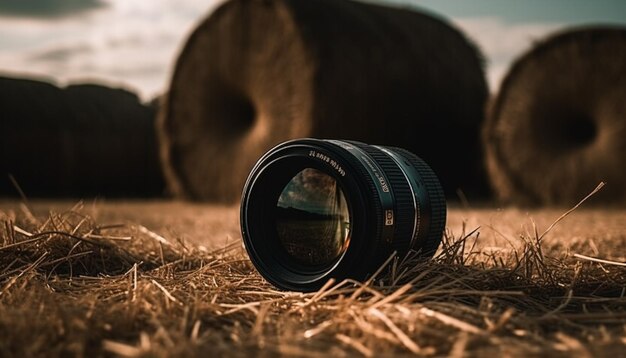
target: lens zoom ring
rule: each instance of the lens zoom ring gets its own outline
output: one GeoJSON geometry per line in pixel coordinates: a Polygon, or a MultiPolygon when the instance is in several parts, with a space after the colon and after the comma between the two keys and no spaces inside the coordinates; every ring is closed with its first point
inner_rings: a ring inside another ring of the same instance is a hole
{"type": "Polygon", "coordinates": [[[392,150],[406,157],[409,161],[417,170],[424,183],[428,194],[431,207],[430,219],[430,224],[427,237],[416,241],[415,245],[412,249],[421,251],[425,256],[430,257],[434,255],[441,241],[442,236],[445,229],[446,217],[446,203],[444,193],[440,183],[436,175],[430,167],[420,158],[411,152],[401,148],[393,147],[392,150]]]}
{"type": "Polygon", "coordinates": [[[381,167],[387,177],[389,183],[387,183],[392,192],[394,199],[394,237],[392,245],[401,257],[408,252],[412,236],[415,219],[415,211],[413,197],[410,186],[403,172],[393,159],[388,155],[379,149],[359,142],[350,141],[350,143],[356,146],[371,156],[374,161],[381,167]]]}

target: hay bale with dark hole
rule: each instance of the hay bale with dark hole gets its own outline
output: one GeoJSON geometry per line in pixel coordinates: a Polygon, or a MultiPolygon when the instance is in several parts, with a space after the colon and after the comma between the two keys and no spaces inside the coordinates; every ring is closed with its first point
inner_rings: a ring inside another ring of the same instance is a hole
{"type": "Polygon", "coordinates": [[[239,199],[245,178],[256,160],[272,146],[284,140],[301,137],[344,138],[405,148],[416,153],[429,163],[440,177],[447,194],[454,197],[459,188],[471,197],[486,195],[487,187],[480,145],[480,131],[487,92],[480,56],[476,48],[457,30],[438,18],[419,12],[342,0],[232,0],[221,6],[194,30],[179,57],[159,122],[162,160],[170,190],[181,197],[230,203],[239,199]]]}
{"type": "Polygon", "coordinates": [[[501,200],[522,205],[552,204],[571,205],[593,190],[601,180],[608,184],[593,198],[592,203],[603,204],[610,203],[622,205],[626,203],[626,27],[595,27],[574,29],[549,37],[516,61],[504,81],[484,128],[484,137],[488,170],[494,188],[501,200]]]}
{"type": "Polygon", "coordinates": [[[17,196],[18,192],[8,177],[12,175],[28,197],[80,197],[98,195],[109,197],[122,196],[150,196],[164,194],[164,181],[160,169],[154,124],[155,120],[155,109],[142,104],[134,93],[124,90],[89,84],[72,86],[62,89],[43,81],[9,78],[0,78],[0,134],[0,196],[17,196]]]}

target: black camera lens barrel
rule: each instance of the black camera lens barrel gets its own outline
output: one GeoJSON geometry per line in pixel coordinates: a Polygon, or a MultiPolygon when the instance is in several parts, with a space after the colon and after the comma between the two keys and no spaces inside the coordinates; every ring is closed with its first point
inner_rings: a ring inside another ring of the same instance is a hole
{"type": "Polygon", "coordinates": [[[245,184],[241,208],[241,225],[244,244],[252,262],[264,278],[279,288],[306,291],[318,289],[330,278],[342,279],[346,278],[363,279],[373,272],[395,250],[401,256],[413,249],[426,259],[434,254],[440,242],[445,225],[446,209],[445,199],[437,177],[425,162],[412,153],[400,148],[375,146],[353,141],[312,139],[308,138],[285,142],[268,151],[254,166],[245,184]]]}

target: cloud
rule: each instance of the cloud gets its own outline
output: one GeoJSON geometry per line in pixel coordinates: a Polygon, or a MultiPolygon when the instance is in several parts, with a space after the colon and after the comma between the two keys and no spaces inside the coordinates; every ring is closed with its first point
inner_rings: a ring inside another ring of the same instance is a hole
{"type": "Polygon", "coordinates": [[[101,8],[106,7],[107,4],[101,0],[2,0],[0,3],[0,15],[5,16],[45,18],[57,18],[65,16],[74,15],[78,13],[101,8]]]}
{"type": "Polygon", "coordinates": [[[94,81],[136,90],[143,99],[147,100],[161,93],[166,89],[172,69],[179,52],[191,30],[205,16],[223,0],[108,0],[108,6],[98,11],[86,12],[79,16],[63,17],[50,22],[46,19],[15,17],[5,17],[0,22],[0,71],[6,74],[15,73],[22,75],[51,77],[61,84],[84,81],[94,81]]]}
{"type": "Polygon", "coordinates": [[[48,49],[42,50],[41,52],[35,53],[28,58],[30,61],[39,62],[65,62],[80,55],[87,54],[91,53],[93,50],[91,46],[87,44],[83,43],[79,43],[71,45],[65,46],[60,46],[48,49]]]}
{"type": "Polygon", "coordinates": [[[565,27],[565,24],[555,23],[508,23],[497,17],[472,17],[470,18],[456,18],[451,21],[459,28],[473,41],[478,45],[487,61],[487,75],[490,88],[492,93],[496,93],[499,88],[501,82],[513,61],[532,47],[534,43],[544,38],[555,31],[565,27]]]}

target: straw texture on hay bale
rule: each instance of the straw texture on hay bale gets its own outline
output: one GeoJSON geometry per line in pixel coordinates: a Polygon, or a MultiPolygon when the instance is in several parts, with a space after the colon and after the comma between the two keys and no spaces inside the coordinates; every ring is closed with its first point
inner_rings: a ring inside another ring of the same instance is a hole
{"type": "Polygon", "coordinates": [[[7,175],[12,175],[28,196],[69,196],[102,195],[110,196],[129,195],[147,196],[161,194],[164,186],[159,164],[154,124],[155,110],[141,104],[135,94],[121,89],[115,89],[97,85],[72,85],[62,89],[49,83],[33,80],[6,78],[0,78],[0,131],[3,135],[0,139],[0,195],[18,195],[7,175]]]}
{"type": "Polygon", "coordinates": [[[452,195],[458,187],[468,193],[484,194],[487,186],[481,161],[479,134],[487,91],[479,53],[461,33],[436,17],[417,12],[341,0],[306,1],[302,0],[232,0],[223,5],[200,24],[190,37],[177,61],[166,102],[160,113],[160,134],[162,157],[168,183],[173,193],[193,199],[232,202],[239,199],[245,178],[255,161],[272,146],[284,140],[300,137],[341,138],[401,147],[411,150],[428,162],[440,177],[447,194],[452,195]]]}
{"type": "Polygon", "coordinates": [[[626,29],[614,27],[573,29],[550,37],[516,61],[503,83],[484,128],[487,164],[494,189],[501,199],[520,204],[571,204],[602,181],[608,182],[606,188],[594,198],[592,202],[626,204],[626,75],[626,29]]]}

